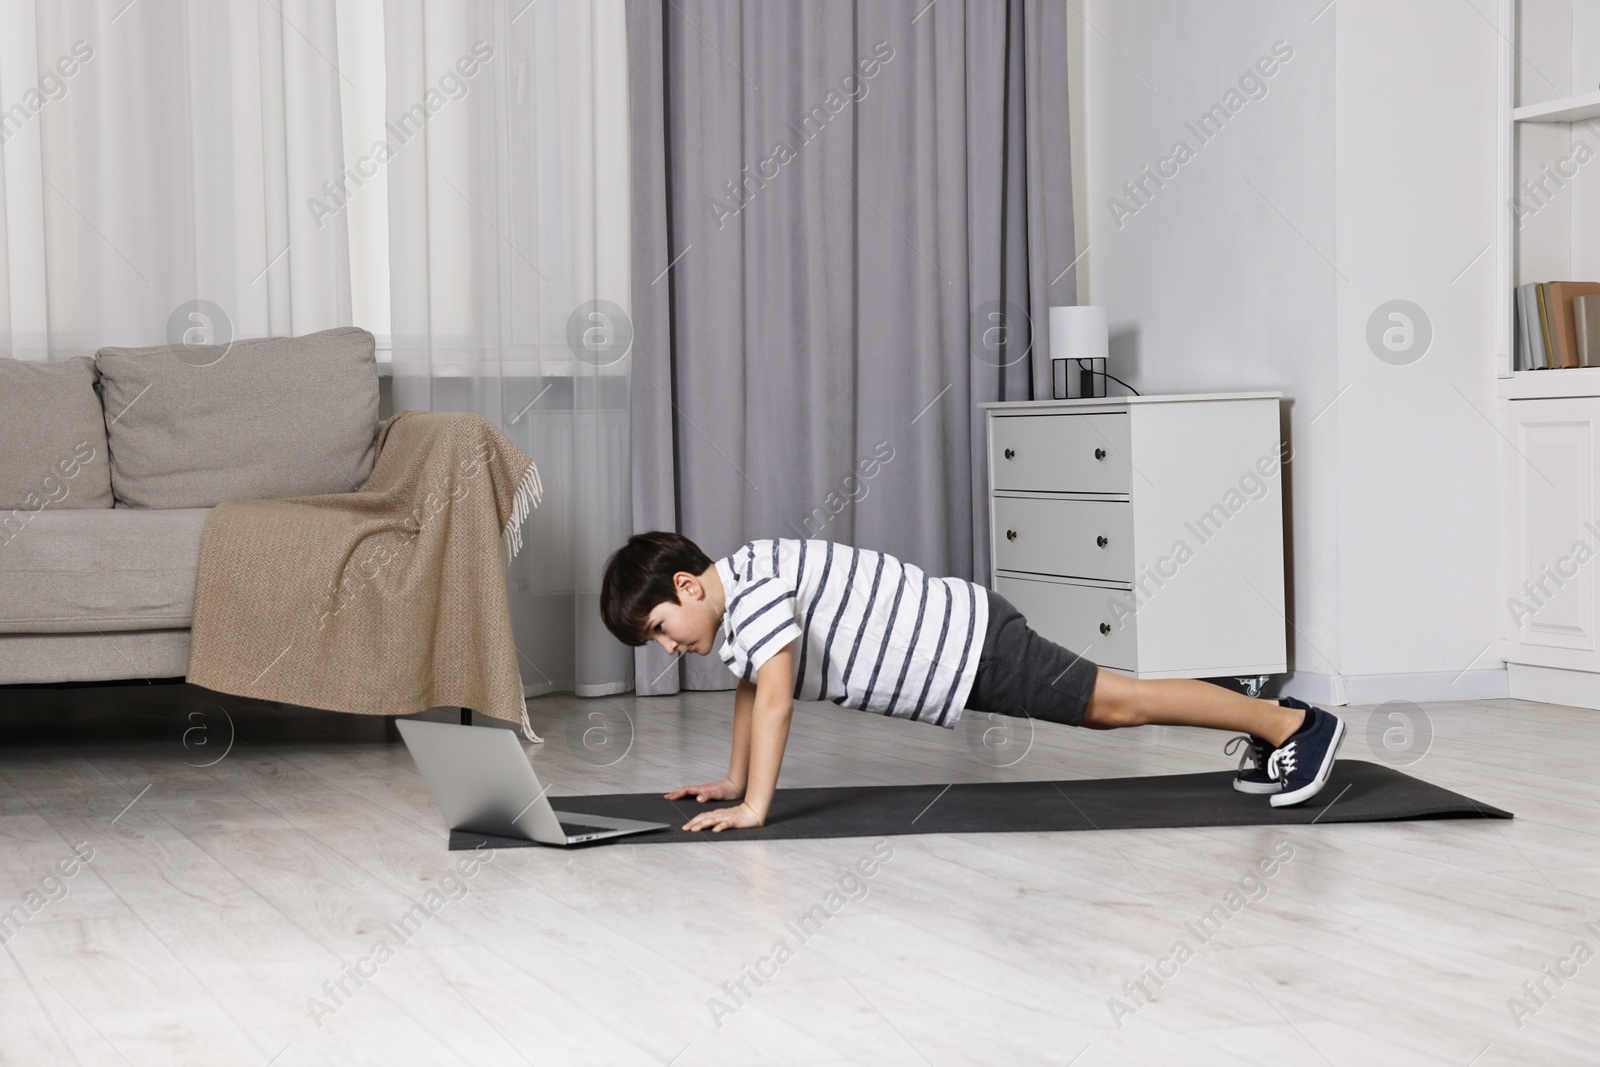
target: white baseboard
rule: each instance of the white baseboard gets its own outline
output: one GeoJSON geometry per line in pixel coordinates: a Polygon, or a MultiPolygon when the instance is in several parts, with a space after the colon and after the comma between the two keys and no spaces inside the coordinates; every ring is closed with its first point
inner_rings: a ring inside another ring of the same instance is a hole
{"type": "MultiPolygon", "coordinates": [[[[1507,670],[1503,667],[1461,672],[1423,672],[1358,676],[1321,674],[1303,671],[1292,672],[1277,688],[1275,695],[1289,695],[1319,706],[1374,705],[1400,700],[1418,703],[1506,698],[1512,696],[1507,670]]],[[[1582,675],[1590,680],[1591,693],[1600,688],[1594,685],[1595,675],[1582,675]]],[[[1560,672],[1574,675],[1581,672],[1560,672]]]]}
{"type": "Polygon", "coordinates": [[[569,682],[557,682],[547,681],[542,683],[524,684],[522,688],[524,697],[529,698],[542,696],[557,692],[567,692],[579,697],[587,698],[608,696],[631,691],[633,687],[631,681],[590,685],[575,685],[569,682]]]}
{"type": "Polygon", "coordinates": [[[1512,698],[1590,709],[1600,710],[1600,675],[1590,672],[1550,667],[1511,663],[1508,667],[1510,686],[1509,694],[1512,698]]]}

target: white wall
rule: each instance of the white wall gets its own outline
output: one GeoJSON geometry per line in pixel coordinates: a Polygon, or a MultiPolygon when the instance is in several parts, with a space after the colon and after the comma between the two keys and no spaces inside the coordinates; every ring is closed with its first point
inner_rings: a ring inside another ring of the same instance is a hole
{"type": "Polygon", "coordinates": [[[1495,634],[1493,361],[1494,261],[1494,234],[1496,38],[1490,1],[1410,0],[1403,6],[1378,0],[1209,0],[1090,0],[1075,12],[1073,60],[1080,225],[1080,302],[1107,305],[1112,331],[1111,371],[1143,393],[1281,389],[1292,460],[1285,468],[1291,671],[1285,690],[1331,703],[1463,699],[1505,694],[1505,675],[1491,649],[1495,634]],[[1398,297],[1419,304],[1432,327],[1432,344],[1421,358],[1399,367],[1379,359],[1368,344],[1368,319],[1381,304],[1398,297]],[[1123,182],[1142,179],[1182,139],[1194,154],[1157,188],[1130,197],[1123,182]],[[1218,103],[1237,109],[1204,142],[1192,127],[1218,103]]]}

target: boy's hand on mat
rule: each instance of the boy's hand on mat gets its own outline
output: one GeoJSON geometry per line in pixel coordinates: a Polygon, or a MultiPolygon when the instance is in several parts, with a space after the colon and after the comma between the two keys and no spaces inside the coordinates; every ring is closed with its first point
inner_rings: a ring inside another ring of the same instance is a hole
{"type": "Polygon", "coordinates": [[[682,829],[692,831],[710,829],[714,832],[720,832],[727,828],[750,828],[762,826],[765,819],[756,813],[748,804],[742,803],[736,807],[716,809],[697,814],[684,825],[682,829]]]}
{"type": "Polygon", "coordinates": [[[665,794],[665,799],[671,800],[682,799],[692,794],[698,802],[710,800],[737,800],[743,795],[743,788],[734,784],[731,780],[725,779],[719,782],[685,786],[665,794]]]}

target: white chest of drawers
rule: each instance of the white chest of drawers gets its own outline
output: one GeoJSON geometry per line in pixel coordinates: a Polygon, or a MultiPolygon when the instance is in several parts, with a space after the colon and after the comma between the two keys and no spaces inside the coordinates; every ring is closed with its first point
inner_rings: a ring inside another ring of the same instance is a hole
{"type": "Polygon", "coordinates": [[[1277,391],[999,403],[986,404],[992,588],[1020,609],[1035,632],[1107,668],[1138,678],[1265,676],[1287,670],[1279,398],[1277,391]]]}

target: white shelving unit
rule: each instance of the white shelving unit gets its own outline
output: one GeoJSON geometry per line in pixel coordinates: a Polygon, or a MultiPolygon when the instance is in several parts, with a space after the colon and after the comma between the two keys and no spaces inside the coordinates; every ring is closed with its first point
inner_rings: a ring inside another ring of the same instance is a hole
{"type": "Polygon", "coordinates": [[[1580,96],[1564,98],[1539,104],[1513,108],[1513,122],[1567,123],[1600,117],[1600,91],[1580,96]]]}
{"type": "MultiPolygon", "coordinates": [[[[1497,376],[1503,379],[1524,375],[1567,375],[1590,368],[1514,372],[1513,289],[1520,283],[1559,280],[1600,280],[1600,0],[1500,0],[1499,202],[1503,205],[1497,236],[1498,315],[1497,376]]],[[[1592,389],[1581,373],[1568,384],[1575,389],[1592,389]]]]}
{"type": "Polygon", "coordinates": [[[1497,654],[1507,663],[1510,696],[1600,709],[1600,367],[1513,371],[1513,290],[1517,284],[1558,280],[1600,280],[1600,0],[1500,0],[1499,178],[1501,221],[1497,231],[1498,311],[1496,417],[1499,434],[1500,600],[1497,654]]]}

